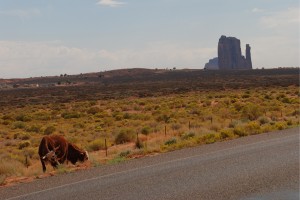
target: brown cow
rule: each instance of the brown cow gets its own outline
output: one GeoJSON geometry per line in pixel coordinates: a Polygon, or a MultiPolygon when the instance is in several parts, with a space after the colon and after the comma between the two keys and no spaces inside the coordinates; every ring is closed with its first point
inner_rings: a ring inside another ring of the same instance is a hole
{"type": "Polygon", "coordinates": [[[46,163],[49,162],[55,169],[59,164],[63,164],[66,160],[68,160],[73,164],[74,164],[78,161],[83,162],[88,159],[88,154],[87,152],[80,149],[75,145],[68,142],[67,141],[64,137],[57,135],[52,135],[50,136],[44,136],[41,141],[39,148],[39,154],[42,165],[43,170],[45,173],[46,169],[46,163]]]}

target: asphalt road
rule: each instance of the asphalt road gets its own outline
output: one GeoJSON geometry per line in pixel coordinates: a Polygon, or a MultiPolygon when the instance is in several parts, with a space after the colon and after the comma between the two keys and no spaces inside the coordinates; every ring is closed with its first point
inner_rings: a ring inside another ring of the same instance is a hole
{"type": "Polygon", "coordinates": [[[111,199],[133,200],[172,199],[195,200],[199,199],[212,200],[225,199],[258,200],[299,200],[299,128],[287,130],[252,136],[224,142],[176,151],[155,156],[133,160],[119,164],[99,167],[68,174],[55,176],[28,183],[0,189],[0,199],[26,199],[31,200],[56,199],[98,199],[104,200],[111,199]]]}

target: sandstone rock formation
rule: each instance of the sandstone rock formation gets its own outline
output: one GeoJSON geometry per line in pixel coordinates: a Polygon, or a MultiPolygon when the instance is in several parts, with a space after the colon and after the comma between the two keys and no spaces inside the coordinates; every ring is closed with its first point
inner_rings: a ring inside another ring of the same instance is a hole
{"type": "MultiPolygon", "coordinates": [[[[242,55],[241,51],[240,40],[234,37],[230,37],[222,36],[219,40],[218,47],[218,69],[224,70],[239,69],[252,69],[251,50],[250,45],[246,43],[246,58],[242,55]]],[[[205,65],[205,69],[211,69],[212,67],[215,68],[214,63],[215,65],[215,60],[213,60],[217,58],[215,58],[211,60],[205,65]]]]}
{"type": "Polygon", "coordinates": [[[218,61],[218,57],[216,57],[214,58],[209,60],[209,62],[205,64],[204,70],[205,69],[211,70],[215,70],[219,69],[218,61]]]}

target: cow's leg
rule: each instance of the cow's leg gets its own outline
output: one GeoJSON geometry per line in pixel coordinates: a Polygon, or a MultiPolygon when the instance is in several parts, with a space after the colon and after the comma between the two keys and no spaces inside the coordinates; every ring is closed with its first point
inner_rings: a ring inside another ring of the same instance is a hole
{"type": "Polygon", "coordinates": [[[46,166],[44,161],[41,157],[40,159],[42,166],[44,174],[46,171],[46,166]]]}

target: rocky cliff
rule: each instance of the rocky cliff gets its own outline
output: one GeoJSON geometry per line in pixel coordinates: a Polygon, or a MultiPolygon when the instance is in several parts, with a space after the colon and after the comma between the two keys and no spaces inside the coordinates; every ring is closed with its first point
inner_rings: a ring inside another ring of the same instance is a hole
{"type": "MultiPolygon", "coordinates": [[[[223,36],[219,39],[218,48],[218,56],[217,60],[218,62],[218,66],[217,68],[222,70],[241,69],[252,69],[251,50],[251,48],[249,44],[246,45],[246,58],[242,55],[241,50],[240,40],[234,37],[230,37],[223,36]]],[[[205,65],[205,69],[211,69],[211,68],[215,69],[215,63],[216,58],[215,58],[211,60],[205,65]]]]}

